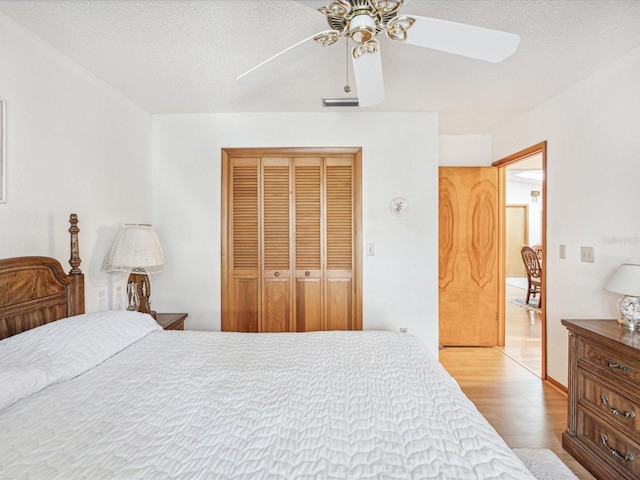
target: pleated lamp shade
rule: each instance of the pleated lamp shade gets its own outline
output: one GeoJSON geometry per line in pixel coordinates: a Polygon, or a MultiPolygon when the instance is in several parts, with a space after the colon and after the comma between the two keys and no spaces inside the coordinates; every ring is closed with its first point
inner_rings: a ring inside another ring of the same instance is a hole
{"type": "Polygon", "coordinates": [[[102,270],[108,272],[130,272],[144,274],[154,274],[162,271],[164,263],[164,256],[159,239],[153,227],[147,224],[125,224],[117,233],[109,251],[103,261],[102,270]]]}

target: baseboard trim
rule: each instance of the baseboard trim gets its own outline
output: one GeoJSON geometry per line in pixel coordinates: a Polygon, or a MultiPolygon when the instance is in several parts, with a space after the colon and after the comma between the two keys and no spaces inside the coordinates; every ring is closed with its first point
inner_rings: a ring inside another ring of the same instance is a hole
{"type": "Polygon", "coordinates": [[[549,376],[544,380],[548,383],[553,387],[560,391],[561,392],[566,395],[568,395],[568,388],[553,378],[549,376]]]}

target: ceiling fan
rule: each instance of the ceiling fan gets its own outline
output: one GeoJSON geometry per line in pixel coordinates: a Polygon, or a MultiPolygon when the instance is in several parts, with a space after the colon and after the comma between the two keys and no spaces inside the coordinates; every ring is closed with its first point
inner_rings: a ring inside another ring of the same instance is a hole
{"type": "MultiPolygon", "coordinates": [[[[326,16],[330,29],[311,36],[268,59],[238,77],[239,81],[263,78],[310,54],[319,47],[327,47],[336,43],[342,38],[349,38],[356,43],[351,52],[359,105],[364,107],[373,106],[384,100],[384,90],[380,46],[377,36],[384,32],[389,39],[415,45],[495,63],[500,62],[515,52],[521,39],[518,35],[474,26],[414,15],[397,15],[405,0],[332,0],[328,6],[320,6],[319,11],[326,16]]],[[[294,0],[311,7],[317,7],[329,0],[294,0]]]]}

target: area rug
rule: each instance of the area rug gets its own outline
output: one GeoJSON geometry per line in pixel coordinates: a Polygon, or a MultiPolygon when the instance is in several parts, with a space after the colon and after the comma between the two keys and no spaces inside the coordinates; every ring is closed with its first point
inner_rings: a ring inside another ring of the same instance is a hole
{"type": "Polygon", "coordinates": [[[533,299],[530,303],[527,304],[523,298],[515,297],[509,297],[507,300],[511,303],[513,303],[523,307],[529,308],[537,312],[541,312],[541,309],[537,307],[537,298],[533,299]]]}
{"type": "Polygon", "coordinates": [[[514,448],[513,451],[521,460],[536,479],[541,480],[579,480],[573,473],[551,450],[546,449],[514,448]]]}

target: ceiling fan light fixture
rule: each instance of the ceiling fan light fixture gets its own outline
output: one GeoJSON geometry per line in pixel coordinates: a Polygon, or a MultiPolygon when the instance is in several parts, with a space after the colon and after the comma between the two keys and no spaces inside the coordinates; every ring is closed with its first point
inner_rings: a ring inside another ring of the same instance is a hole
{"type": "Polygon", "coordinates": [[[369,0],[374,9],[378,12],[388,14],[395,14],[398,10],[403,4],[405,0],[369,0]]]}
{"type": "Polygon", "coordinates": [[[379,43],[376,39],[372,39],[372,40],[365,42],[357,44],[353,49],[352,54],[354,59],[359,59],[363,54],[370,53],[375,54],[379,52],[379,43]]]}
{"type": "Polygon", "coordinates": [[[388,37],[392,40],[401,41],[405,41],[407,38],[407,31],[412,27],[416,20],[407,16],[403,16],[401,17],[396,17],[388,24],[386,32],[388,37]]]}
{"type": "Polygon", "coordinates": [[[327,7],[322,7],[317,10],[329,17],[345,18],[351,11],[351,5],[347,1],[343,0],[335,0],[327,7]]]}
{"type": "Polygon", "coordinates": [[[327,32],[322,32],[314,37],[314,40],[320,43],[326,47],[334,44],[340,39],[341,33],[336,31],[325,31],[327,32]]]}
{"type": "Polygon", "coordinates": [[[335,98],[323,98],[322,101],[323,107],[359,107],[359,102],[358,98],[348,97],[337,97],[335,98]]]}

